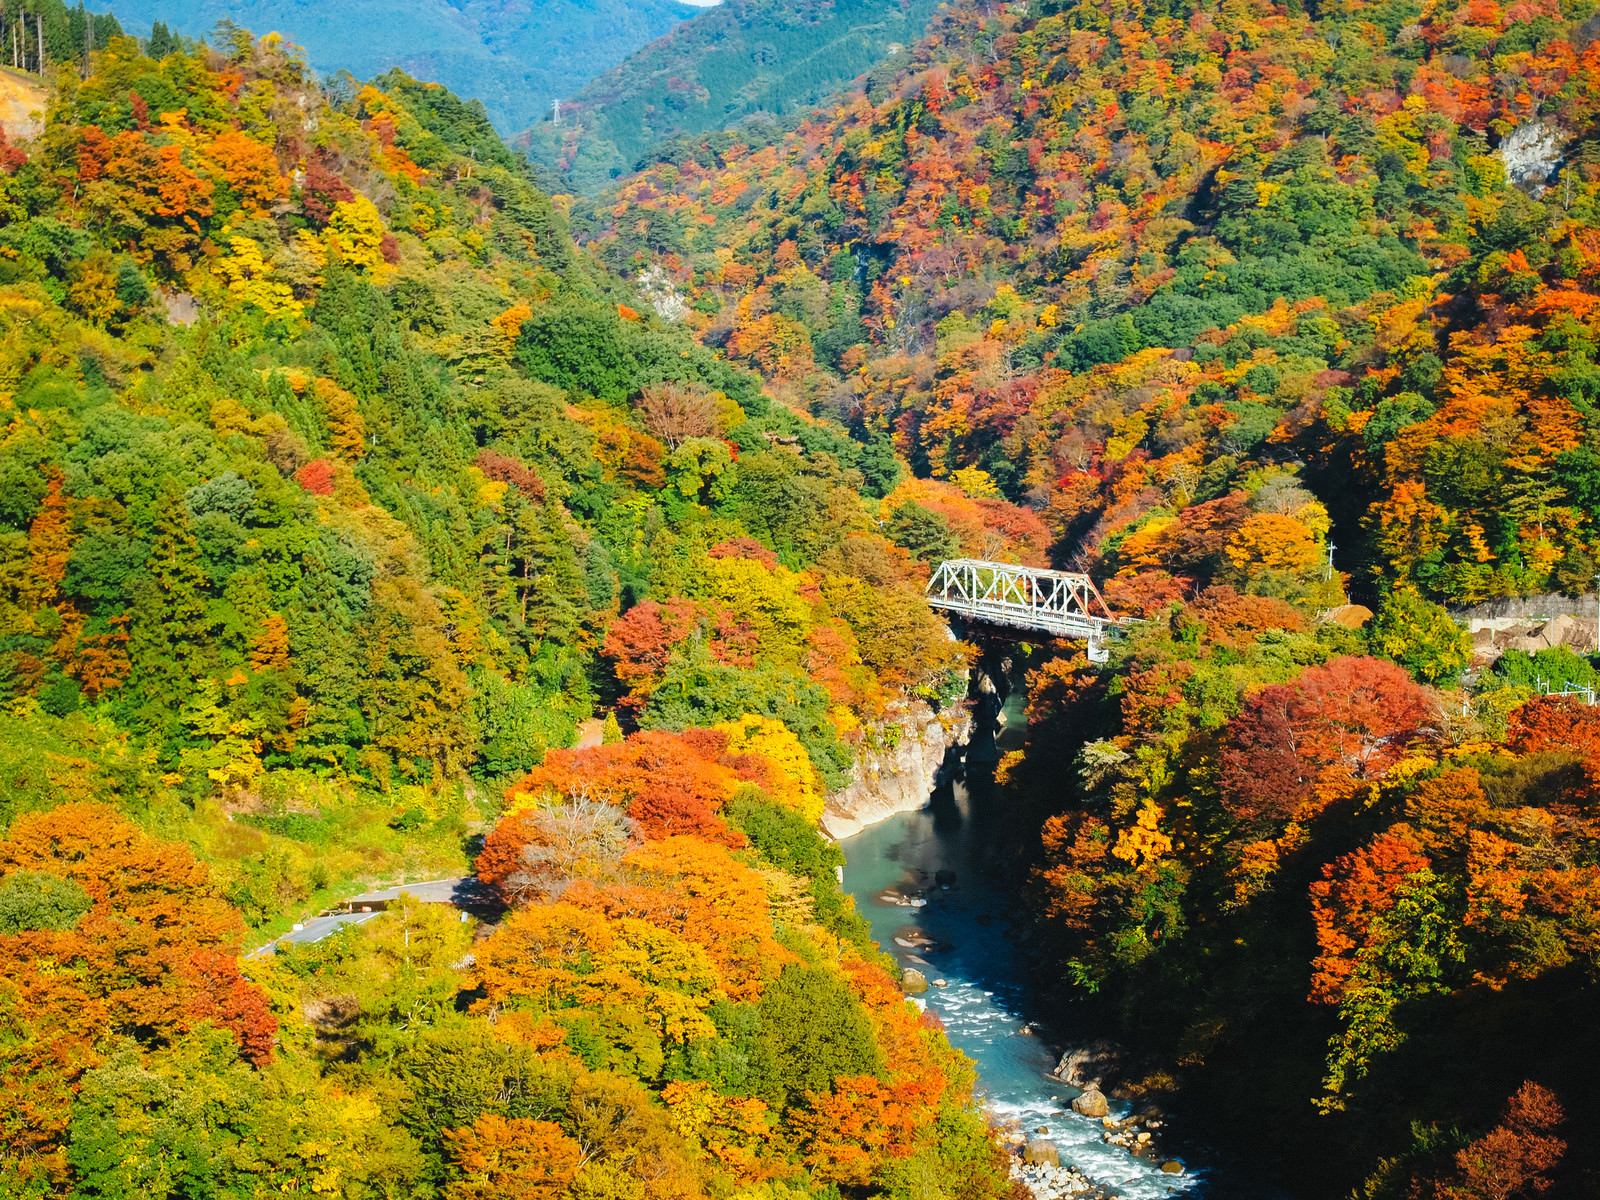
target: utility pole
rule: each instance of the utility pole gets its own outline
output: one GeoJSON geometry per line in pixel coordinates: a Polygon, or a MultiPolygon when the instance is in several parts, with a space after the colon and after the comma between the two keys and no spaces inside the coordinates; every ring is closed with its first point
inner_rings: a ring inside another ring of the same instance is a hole
{"type": "Polygon", "coordinates": [[[553,124],[556,128],[560,126],[560,104],[559,97],[553,101],[553,124]]]}
{"type": "Polygon", "coordinates": [[[38,72],[41,76],[44,74],[46,62],[42,11],[35,14],[36,18],[37,42],[37,60],[38,72]]]}

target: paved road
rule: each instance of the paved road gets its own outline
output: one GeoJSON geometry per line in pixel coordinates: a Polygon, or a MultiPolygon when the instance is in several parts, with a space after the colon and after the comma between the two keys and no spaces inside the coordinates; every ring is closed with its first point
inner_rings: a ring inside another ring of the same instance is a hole
{"type": "Polygon", "coordinates": [[[271,952],[278,943],[310,944],[320,941],[329,936],[342,926],[359,924],[377,917],[377,912],[358,912],[316,917],[303,923],[301,927],[283,935],[254,952],[260,954],[271,952]]]}
{"type": "Polygon", "coordinates": [[[450,903],[459,908],[472,908],[487,899],[482,888],[475,876],[462,877],[401,885],[352,897],[344,902],[347,907],[358,909],[364,906],[386,905],[398,899],[402,893],[407,893],[419,900],[430,903],[450,903]]]}
{"type": "Polygon", "coordinates": [[[252,956],[272,953],[277,943],[312,944],[327,938],[343,926],[360,924],[372,919],[404,892],[424,902],[451,904],[459,909],[476,911],[491,903],[492,899],[473,875],[447,879],[400,885],[348,898],[342,904],[347,911],[316,917],[254,951],[252,956]]]}

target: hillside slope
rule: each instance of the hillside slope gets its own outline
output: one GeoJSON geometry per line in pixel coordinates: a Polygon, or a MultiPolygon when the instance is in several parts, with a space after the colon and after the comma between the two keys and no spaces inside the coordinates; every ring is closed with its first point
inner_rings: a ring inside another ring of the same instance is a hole
{"type": "Polygon", "coordinates": [[[46,90],[36,79],[23,73],[0,68],[0,128],[13,140],[33,136],[39,129],[46,99],[46,90]]]}
{"type": "MultiPolygon", "coordinates": [[[[1171,1101],[1277,1174],[1263,1193],[1340,1197],[1593,1196],[1600,1173],[1592,1022],[1600,944],[1600,710],[1583,703],[1600,672],[1571,647],[1476,645],[1443,607],[1553,591],[1591,599],[1600,551],[1600,30],[1587,5],[1440,0],[1324,5],[1050,2],[1016,10],[952,4],[903,66],[769,139],[751,129],[692,138],[573,217],[604,261],[637,277],[706,344],[762,372],[776,396],[894,443],[923,485],[1017,502],[1049,527],[1055,564],[1093,574],[1113,608],[1138,618],[1101,669],[1066,644],[1032,659],[1028,743],[997,774],[1039,825],[1027,898],[1042,978],[1145,1053],[1122,1064],[1123,1094],[1171,1101]],[[1241,1095],[1273,1118],[1240,1121],[1241,1095]]],[[[885,528],[934,557],[946,551],[949,520],[922,502],[899,504],[885,528]]]]}
{"type": "Polygon", "coordinates": [[[983,467],[1012,500],[1032,496],[1055,515],[1063,549],[1115,571],[1138,560],[1113,548],[1158,513],[1173,518],[1197,492],[1170,480],[1210,466],[1200,496],[1222,495],[1247,461],[1339,464],[1362,484],[1332,497],[1343,566],[1415,582],[1451,601],[1587,586],[1598,542],[1587,471],[1589,343],[1554,331],[1590,314],[1596,49],[1583,24],[1534,11],[1427,6],[1384,9],[1384,21],[1197,6],[1181,21],[1126,5],[1105,16],[1080,6],[1047,17],[979,16],[951,8],[905,70],[767,146],[723,135],[693,139],[580,219],[618,268],[662,267],[693,305],[704,337],[835,410],[895,431],[912,463],[937,476],[983,467]],[[1476,394],[1490,387],[1515,406],[1504,446],[1483,443],[1476,394]],[[1463,438],[1455,459],[1427,446],[1444,435],[1463,438]],[[1489,502],[1498,488],[1529,497],[1507,508],[1489,502]]]}
{"type": "Polygon", "coordinates": [[[344,69],[363,80],[397,66],[419,78],[438,82],[484,104],[496,128],[506,132],[524,128],[548,112],[552,99],[570,95],[635,50],[696,13],[694,7],[671,0],[563,0],[511,6],[474,0],[403,0],[399,3],[364,0],[332,5],[306,0],[169,0],[127,0],[116,11],[130,30],[144,35],[158,19],[186,36],[201,37],[223,18],[260,30],[277,30],[303,46],[314,69],[325,74],[344,69]]]}
{"type": "Polygon", "coordinates": [[[757,114],[780,119],[821,100],[921,36],[937,0],[805,0],[728,0],[633,54],[563,103],[560,125],[546,118],[517,139],[536,161],[562,171],[578,192],[594,192],[670,139],[724,128],[757,114]]]}
{"type": "MultiPolygon", "coordinates": [[[[241,34],[151,58],[125,36],[96,50],[88,77],[61,70],[40,136],[0,147],[0,1055],[0,1189],[8,1196],[180,1197],[318,1193],[368,1200],[538,1195],[553,1200],[692,1200],[704,1196],[1001,1200],[1010,1186],[972,1094],[970,1066],[905,997],[836,883],[840,853],[816,831],[825,792],[847,779],[857,750],[894,742],[907,711],[962,693],[964,657],[921,599],[919,563],[876,531],[901,469],[885,447],[773,404],[758,380],[654,316],[629,286],[575,251],[557,205],[530,185],[475,104],[393,70],[371,84],[326,92],[281,38],[241,34]],[[474,865],[494,900],[470,913],[409,901],[324,940],[245,958],[240,950],[366,885],[462,875],[474,865]],[[599,708],[607,713],[601,745],[563,750],[599,708]]],[[[1019,535],[999,552],[1037,556],[1019,535]]]]}

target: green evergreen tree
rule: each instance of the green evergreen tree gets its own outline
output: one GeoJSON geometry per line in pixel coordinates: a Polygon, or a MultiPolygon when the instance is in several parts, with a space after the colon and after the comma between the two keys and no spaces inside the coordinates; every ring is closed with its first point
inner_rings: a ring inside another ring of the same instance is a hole
{"type": "Polygon", "coordinates": [[[871,1022],[846,983],[833,973],[820,966],[791,965],[766,989],[759,1004],[761,1025],[755,1069],[756,1093],[780,1109],[798,1101],[804,1092],[827,1092],[836,1077],[875,1074],[882,1069],[882,1056],[873,1039],[871,1022]]]}
{"type": "Polygon", "coordinates": [[[128,692],[136,708],[129,716],[138,728],[159,732],[169,740],[180,731],[180,711],[205,667],[204,659],[209,642],[206,620],[207,581],[184,493],[170,477],[163,481],[149,529],[151,550],[143,578],[135,584],[129,648],[134,686],[128,692]]]}
{"type": "Polygon", "coordinates": [[[1372,651],[1401,665],[1419,681],[1432,684],[1452,682],[1468,666],[1472,656],[1472,641],[1465,629],[1456,624],[1444,607],[1426,600],[1412,588],[1401,588],[1389,593],[1368,629],[1368,642],[1372,651]]]}
{"type": "Polygon", "coordinates": [[[163,21],[158,20],[153,23],[152,30],[147,43],[147,54],[152,58],[158,60],[163,59],[177,48],[177,43],[168,27],[163,21]]]}

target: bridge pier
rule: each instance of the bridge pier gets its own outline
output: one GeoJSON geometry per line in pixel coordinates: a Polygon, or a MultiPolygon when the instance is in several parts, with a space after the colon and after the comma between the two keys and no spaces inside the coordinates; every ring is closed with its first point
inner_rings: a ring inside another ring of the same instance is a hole
{"type": "Polygon", "coordinates": [[[980,646],[980,652],[972,668],[969,685],[969,699],[973,704],[973,728],[968,740],[965,757],[968,766],[992,766],[998,764],[1000,756],[996,740],[1001,729],[1002,710],[1011,691],[1010,672],[1015,665],[1002,640],[979,635],[972,639],[980,646]]]}

